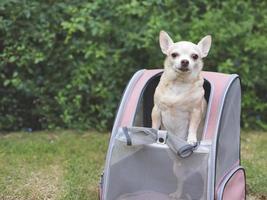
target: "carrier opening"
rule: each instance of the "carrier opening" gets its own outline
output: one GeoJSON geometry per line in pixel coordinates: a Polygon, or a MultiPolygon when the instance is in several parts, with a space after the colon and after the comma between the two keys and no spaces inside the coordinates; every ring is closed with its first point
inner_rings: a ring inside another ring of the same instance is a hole
{"type": "MultiPolygon", "coordinates": [[[[139,100],[137,108],[134,119],[133,126],[146,127],[151,127],[152,125],[151,113],[154,105],[154,96],[155,90],[160,80],[162,73],[160,73],[151,78],[143,89],[141,96],[140,95],[139,100]]],[[[203,87],[205,91],[205,98],[207,102],[208,104],[209,102],[210,95],[211,89],[211,84],[205,78],[204,81],[203,87]]]]}

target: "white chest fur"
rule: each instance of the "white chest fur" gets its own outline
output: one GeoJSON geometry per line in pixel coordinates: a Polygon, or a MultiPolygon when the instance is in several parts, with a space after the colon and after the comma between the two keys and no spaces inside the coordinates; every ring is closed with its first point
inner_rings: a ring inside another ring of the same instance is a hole
{"type": "Polygon", "coordinates": [[[187,137],[191,116],[195,109],[202,109],[204,98],[203,79],[204,78],[200,77],[192,82],[185,82],[178,80],[164,80],[164,77],[161,81],[156,90],[154,98],[155,104],[158,108],[161,116],[161,126],[176,135],[182,138],[186,139],[187,137]]]}

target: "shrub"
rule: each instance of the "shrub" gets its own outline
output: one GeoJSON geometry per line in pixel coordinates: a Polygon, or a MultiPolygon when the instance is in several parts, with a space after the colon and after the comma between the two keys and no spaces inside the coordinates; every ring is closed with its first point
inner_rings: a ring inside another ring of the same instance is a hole
{"type": "Polygon", "coordinates": [[[187,1],[163,0],[140,1],[134,0],[126,2],[122,0],[113,1],[99,0],[90,2],[83,0],[50,0],[46,1],[30,0],[2,0],[0,4],[0,121],[0,130],[19,130],[23,128],[41,129],[68,128],[86,129],[90,128],[105,129],[110,127],[122,92],[127,82],[134,72],[141,68],[156,68],[161,67],[164,59],[158,44],[158,34],[161,29],[166,30],[176,40],[188,40],[196,42],[206,34],[211,34],[213,38],[213,44],[210,55],[205,61],[205,70],[218,71],[228,73],[238,73],[241,77],[243,85],[243,108],[242,119],[244,127],[259,128],[267,128],[267,95],[265,87],[267,80],[266,50],[267,43],[266,36],[267,18],[266,1],[213,1],[209,0],[201,1],[187,1]]]}

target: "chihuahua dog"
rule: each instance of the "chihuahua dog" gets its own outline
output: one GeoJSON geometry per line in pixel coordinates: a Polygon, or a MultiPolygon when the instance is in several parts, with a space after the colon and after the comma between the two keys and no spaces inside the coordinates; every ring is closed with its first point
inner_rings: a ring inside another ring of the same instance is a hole
{"type": "Polygon", "coordinates": [[[154,98],[154,106],[152,112],[152,128],[158,129],[160,128],[165,129],[169,132],[177,136],[186,140],[191,144],[195,144],[197,141],[198,134],[202,134],[207,104],[204,97],[204,90],[203,86],[204,80],[201,74],[201,71],[203,67],[203,63],[202,58],[207,57],[211,44],[211,36],[208,35],[203,38],[196,44],[186,41],[174,42],[166,32],[162,31],[160,32],[159,41],[162,52],[167,56],[164,63],[164,70],[159,83],[155,91],[154,98]]]}

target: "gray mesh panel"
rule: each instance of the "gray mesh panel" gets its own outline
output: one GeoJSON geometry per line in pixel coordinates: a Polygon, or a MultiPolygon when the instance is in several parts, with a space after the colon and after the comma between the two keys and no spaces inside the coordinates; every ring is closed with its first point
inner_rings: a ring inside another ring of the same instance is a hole
{"type": "Polygon", "coordinates": [[[217,148],[216,169],[216,183],[217,185],[223,175],[233,167],[239,159],[240,137],[240,116],[241,98],[240,83],[239,79],[235,79],[231,86],[230,86],[227,94],[225,100],[219,127],[218,133],[219,135],[217,143],[217,148]]]}
{"type": "Polygon", "coordinates": [[[176,155],[165,145],[152,144],[152,145],[129,146],[117,141],[113,149],[110,168],[110,174],[107,195],[107,200],[172,200],[170,199],[199,200],[206,199],[207,170],[209,151],[201,151],[193,153],[190,157],[184,159],[180,158],[176,155]],[[174,198],[170,198],[170,194],[173,194],[174,198]]]}

